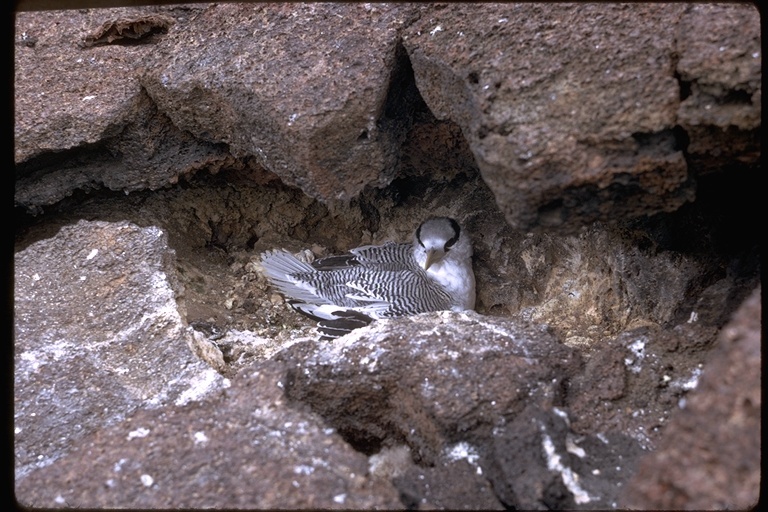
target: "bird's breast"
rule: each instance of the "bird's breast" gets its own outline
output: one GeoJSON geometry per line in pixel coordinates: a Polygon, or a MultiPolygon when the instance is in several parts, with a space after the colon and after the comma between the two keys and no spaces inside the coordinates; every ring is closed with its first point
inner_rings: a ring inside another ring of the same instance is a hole
{"type": "Polygon", "coordinates": [[[475,278],[470,264],[459,264],[444,261],[434,265],[427,271],[428,276],[440,285],[452,298],[452,302],[451,309],[460,310],[474,309],[475,303],[475,278]]]}

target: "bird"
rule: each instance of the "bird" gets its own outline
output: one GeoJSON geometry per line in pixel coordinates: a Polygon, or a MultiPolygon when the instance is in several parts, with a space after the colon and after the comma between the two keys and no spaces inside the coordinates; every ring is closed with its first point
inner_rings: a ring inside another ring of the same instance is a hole
{"type": "Polygon", "coordinates": [[[347,253],[320,258],[309,263],[302,261],[284,249],[266,251],[261,258],[263,271],[273,287],[286,297],[288,304],[296,311],[316,321],[323,340],[335,339],[379,319],[407,316],[425,312],[446,310],[461,311],[474,309],[476,297],[475,278],[472,266],[473,247],[468,234],[455,219],[447,217],[429,217],[416,228],[411,243],[387,242],[381,245],[367,245],[352,249],[347,253]]]}

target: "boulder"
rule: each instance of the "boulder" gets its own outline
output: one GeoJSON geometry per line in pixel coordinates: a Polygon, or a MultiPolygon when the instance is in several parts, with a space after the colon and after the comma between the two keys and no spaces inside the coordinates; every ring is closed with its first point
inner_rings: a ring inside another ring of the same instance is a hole
{"type": "Polygon", "coordinates": [[[759,376],[758,317],[760,280],[760,237],[744,236],[744,219],[759,218],[761,54],[756,10],[747,4],[395,4],[239,4],[225,3],[19,13],[16,19],[16,205],[14,363],[16,495],[22,505],[48,507],[577,509],[749,507],[758,487],[759,376]],[[477,312],[437,313],[378,322],[335,341],[319,342],[312,322],[293,311],[262,275],[260,253],[281,247],[310,259],[368,244],[410,240],[418,223],[432,215],[454,216],[473,238],[477,312]]]}
{"type": "Polygon", "coordinates": [[[664,437],[656,451],[646,456],[640,463],[636,474],[629,483],[619,502],[621,508],[666,510],[725,509],[750,509],[756,506],[760,497],[761,464],[761,288],[756,288],[720,334],[701,374],[691,385],[693,391],[679,402],[679,409],[672,414],[664,437]]]}
{"type": "MultiPolygon", "coordinates": [[[[224,3],[19,14],[16,23],[16,203],[35,213],[76,191],[104,187],[128,192],[163,187],[201,170],[235,169],[261,183],[278,178],[324,203],[357,198],[368,187],[387,187],[412,160],[403,154],[415,118],[456,123],[467,143],[457,160],[475,161],[508,223],[516,229],[571,233],[596,220],[609,221],[677,210],[697,196],[697,176],[757,164],[760,154],[761,70],[758,15],[750,5],[612,4],[424,4],[293,4],[287,6],[224,3]]],[[[427,161],[422,174],[442,174],[438,161],[427,161]]]]}
{"type": "Polygon", "coordinates": [[[170,403],[185,404],[227,384],[220,375],[194,355],[189,346],[190,337],[185,322],[181,290],[178,286],[174,268],[175,254],[168,246],[165,233],[154,226],[143,228],[127,222],[115,223],[82,221],[74,225],[64,227],[53,237],[39,241],[16,253],[14,264],[14,423],[17,478],[21,479],[34,470],[50,465],[73,449],[87,435],[123,420],[138,408],[157,408],[170,403]]]}
{"type": "Polygon", "coordinates": [[[384,478],[368,477],[368,458],[354,450],[316,416],[288,407],[282,393],[279,369],[260,368],[237,376],[231,387],[205,399],[180,406],[137,409],[120,423],[107,426],[80,440],[71,452],[55,464],[41,469],[28,477],[17,481],[16,496],[22,505],[47,508],[70,507],[99,509],[114,508],[148,509],[152,508],[341,509],[396,509],[401,507],[397,490],[384,478]]]}
{"type": "MultiPolygon", "coordinates": [[[[672,211],[695,198],[694,176],[700,171],[685,156],[689,142],[696,154],[716,152],[710,128],[740,127],[728,136],[738,142],[736,153],[753,162],[759,153],[755,129],[760,110],[759,17],[752,6],[689,6],[678,4],[555,4],[450,4],[430,7],[402,36],[420,92],[437,119],[449,119],[460,125],[484,178],[510,225],[523,230],[537,229],[570,232],[595,220],[639,217],[662,211],[672,211]],[[716,91],[716,103],[728,103],[709,116],[712,100],[702,101],[699,88],[716,91]],[[694,91],[681,103],[681,89],[694,91]],[[686,132],[694,124],[698,130],[686,132]]],[[[727,168],[730,164],[723,160],[713,166],[727,168]]]]}
{"type": "Polygon", "coordinates": [[[152,59],[154,46],[175,23],[183,24],[199,7],[175,8],[140,7],[68,11],[22,12],[16,18],[15,73],[14,77],[15,119],[16,203],[35,213],[41,213],[43,207],[57,203],[75,192],[104,188],[129,192],[148,189],[153,190],[178,182],[180,176],[192,174],[203,168],[215,171],[224,165],[252,169],[254,163],[237,161],[222,143],[200,140],[174,126],[149,98],[140,83],[137,66],[152,59]],[[122,44],[124,39],[116,39],[107,44],[85,44],[104,27],[119,22],[127,24],[142,22],[149,27],[142,39],[130,39],[131,44],[122,44]]]}
{"type": "Polygon", "coordinates": [[[400,146],[409,122],[399,112],[407,107],[409,88],[397,51],[398,35],[414,8],[397,4],[245,4],[214,4],[184,26],[183,30],[172,31],[159,46],[153,63],[142,75],[141,82],[160,110],[167,113],[175,126],[209,143],[225,142],[236,157],[255,157],[258,163],[279,176],[284,183],[299,187],[312,198],[348,200],[358,195],[366,185],[387,185],[397,172],[400,146]]]}

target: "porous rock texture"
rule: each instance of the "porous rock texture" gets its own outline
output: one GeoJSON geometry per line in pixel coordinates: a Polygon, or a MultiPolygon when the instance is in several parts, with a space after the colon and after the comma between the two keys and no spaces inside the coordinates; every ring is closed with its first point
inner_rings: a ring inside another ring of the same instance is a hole
{"type": "Polygon", "coordinates": [[[193,355],[188,346],[189,333],[176,299],[179,289],[175,276],[173,250],[168,247],[166,234],[157,227],[142,228],[126,222],[114,223],[82,221],[62,228],[55,237],[39,241],[17,253],[14,261],[16,294],[14,308],[14,348],[16,463],[18,477],[47,465],[69,451],[84,436],[107,425],[121,422],[137,408],[160,408],[171,403],[182,404],[222,384],[224,378],[193,355]]]}
{"type": "MultiPolygon", "coordinates": [[[[200,140],[172,125],[140,86],[135,67],[146,59],[147,46],[140,41],[156,42],[153,32],[133,44],[119,46],[120,38],[113,45],[86,47],[84,42],[108,20],[141,19],[155,12],[124,8],[112,10],[46,11],[33,13],[18,13],[17,20],[14,84],[15,90],[15,119],[16,201],[38,212],[41,206],[55,203],[77,191],[103,187],[126,192],[158,188],[178,180],[179,176],[203,168],[214,168],[218,165],[239,165],[222,144],[200,140]]],[[[182,23],[189,14],[187,8],[176,12],[175,22],[182,23]]]]}
{"type": "Polygon", "coordinates": [[[307,4],[284,5],[222,4],[195,16],[183,30],[172,33],[158,46],[152,66],[142,74],[141,83],[163,112],[168,112],[173,124],[201,139],[226,143],[234,156],[251,156],[288,184],[299,186],[310,196],[327,199],[349,199],[359,194],[365,186],[387,184],[397,172],[400,143],[408,120],[397,110],[406,110],[408,100],[399,83],[393,83],[395,98],[387,100],[391,81],[402,81],[397,54],[398,33],[412,8],[369,4],[307,4]]]}
{"type": "Polygon", "coordinates": [[[321,201],[355,198],[365,187],[390,184],[399,169],[400,150],[420,96],[438,119],[449,119],[460,126],[480,170],[509,224],[520,229],[548,228],[571,232],[586,222],[675,210],[695,197],[695,176],[715,168],[758,164],[761,102],[759,18],[754,8],[744,5],[646,4],[642,5],[522,4],[449,5],[370,4],[218,4],[61,13],[22,14],[17,18],[16,85],[17,92],[16,159],[24,185],[17,189],[17,203],[33,210],[60,200],[63,192],[100,185],[116,190],[159,187],[197,169],[236,164],[259,176],[263,167],[321,201]],[[110,23],[131,24],[149,25],[146,36],[86,45],[110,23]],[[64,151],[66,165],[57,158],[53,174],[45,154],[64,151]],[[104,169],[107,159],[119,165],[104,169]]]}
{"type": "Polygon", "coordinates": [[[747,4],[245,4],[223,3],[17,13],[15,34],[16,200],[14,391],[16,496],[21,504],[44,507],[541,509],[750,507],[758,499],[759,385],[760,249],[743,225],[758,215],[762,62],[758,12],[747,4]],[[319,342],[312,323],[292,311],[261,274],[259,253],[279,246],[315,258],[365,244],[409,240],[419,221],[430,215],[453,215],[473,237],[478,294],[476,312],[437,313],[379,322],[332,342],[319,342]]]}
{"type": "Polygon", "coordinates": [[[699,170],[685,159],[686,146],[693,145],[697,158],[707,152],[705,138],[725,136],[737,138],[743,163],[757,164],[756,140],[760,102],[760,47],[756,12],[749,8],[683,4],[603,5],[523,3],[489,5],[477,12],[475,4],[435,7],[403,36],[419,90],[436,118],[457,121],[466,136],[482,174],[510,224],[523,230],[541,226],[551,229],[580,225],[585,222],[674,210],[695,197],[694,179],[699,170]]]}
{"type": "Polygon", "coordinates": [[[708,357],[709,361],[700,378],[697,390],[671,418],[667,434],[657,450],[643,461],[621,499],[623,507],[641,509],[749,509],[755,505],[755,489],[760,487],[759,476],[753,469],[761,466],[761,451],[755,435],[761,431],[761,292],[758,288],[749,297],[720,335],[716,345],[708,357]]]}
{"type": "Polygon", "coordinates": [[[26,505],[47,507],[112,508],[117,505],[133,509],[170,508],[352,509],[399,508],[401,504],[395,487],[384,478],[368,476],[368,461],[365,455],[355,451],[317,416],[287,407],[279,383],[280,374],[265,367],[240,376],[232,386],[206,399],[178,407],[137,410],[123,421],[100,429],[84,439],[56,463],[40,469],[34,478],[22,479],[17,489],[17,497],[24,497],[26,505]],[[225,412],[227,416],[219,417],[214,411],[225,412]]]}

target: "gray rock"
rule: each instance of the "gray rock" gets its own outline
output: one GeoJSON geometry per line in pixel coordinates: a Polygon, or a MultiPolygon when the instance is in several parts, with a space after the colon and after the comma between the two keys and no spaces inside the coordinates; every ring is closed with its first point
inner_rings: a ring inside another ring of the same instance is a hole
{"type": "Polygon", "coordinates": [[[77,224],[64,227],[53,237],[32,244],[15,255],[14,324],[14,418],[17,478],[22,478],[31,471],[50,464],[68,452],[87,434],[123,420],[138,408],[160,407],[169,403],[183,404],[223,385],[223,378],[195,357],[188,345],[189,337],[177,299],[181,290],[175,286],[174,253],[167,245],[166,234],[156,227],[143,228],[126,222],[116,223],[82,221],[77,224]]]}
{"type": "Polygon", "coordinates": [[[396,488],[382,478],[368,476],[368,459],[353,450],[315,415],[293,409],[286,404],[281,387],[282,368],[266,365],[238,375],[230,389],[201,401],[182,406],[138,410],[120,423],[104,428],[81,440],[73,451],[54,465],[42,469],[17,483],[16,494],[22,504],[35,507],[118,508],[142,509],[148,508],[349,509],[402,509],[396,488]]]}

